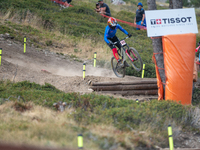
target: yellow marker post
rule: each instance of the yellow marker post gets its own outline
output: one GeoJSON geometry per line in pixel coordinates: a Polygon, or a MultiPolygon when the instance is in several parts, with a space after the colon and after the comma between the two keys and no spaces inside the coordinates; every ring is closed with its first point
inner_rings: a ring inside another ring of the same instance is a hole
{"type": "Polygon", "coordinates": [[[94,53],[94,67],[96,67],[96,57],[97,53],[95,51],[94,53]]]}
{"type": "Polygon", "coordinates": [[[79,149],[83,149],[83,135],[82,134],[78,134],[78,147],[79,149]]]}
{"type": "Polygon", "coordinates": [[[142,77],[143,79],[144,77],[145,65],[146,64],[143,64],[142,77]]]}
{"type": "Polygon", "coordinates": [[[26,53],[26,35],[24,38],[24,53],[26,53]]]}
{"type": "Polygon", "coordinates": [[[1,67],[1,62],[2,52],[2,48],[0,48],[0,65],[1,67]]]}
{"type": "Polygon", "coordinates": [[[83,63],[83,81],[85,78],[86,64],[84,63],[83,63]]]}
{"type": "Polygon", "coordinates": [[[172,129],[171,125],[168,125],[168,132],[169,140],[169,144],[170,150],[173,150],[174,147],[173,142],[172,129]]]}

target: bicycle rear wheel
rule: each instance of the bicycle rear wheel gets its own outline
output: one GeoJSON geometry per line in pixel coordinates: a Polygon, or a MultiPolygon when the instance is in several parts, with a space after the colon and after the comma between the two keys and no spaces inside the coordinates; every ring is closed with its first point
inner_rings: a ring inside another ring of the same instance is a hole
{"type": "Polygon", "coordinates": [[[143,66],[143,62],[139,54],[136,49],[135,49],[132,47],[131,46],[128,50],[128,54],[126,53],[129,59],[128,58],[127,63],[132,65],[135,70],[139,72],[140,71],[141,71],[143,66]],[[129,53],[129,57],[128,55],[129,53]]]}
{"type": "Polygon", "coordinates": [[[113,71],[117,77],[122,78],[125,76],[125,67],[120,67],[118,61],[114,58],[116,57],[112,57],[111,60],[111,64],[113,71]]]}

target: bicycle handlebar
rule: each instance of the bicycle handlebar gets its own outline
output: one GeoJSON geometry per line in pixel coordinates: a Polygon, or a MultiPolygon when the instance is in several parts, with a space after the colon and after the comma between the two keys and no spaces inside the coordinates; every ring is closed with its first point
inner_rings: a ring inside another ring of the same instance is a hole
{"type": "Polygon", "coordinates": [[[112,43],[115,45],[119,42],[123,40],[125,40],[131,37],[128,36],[123,39],[119,41],[112,43]]]}

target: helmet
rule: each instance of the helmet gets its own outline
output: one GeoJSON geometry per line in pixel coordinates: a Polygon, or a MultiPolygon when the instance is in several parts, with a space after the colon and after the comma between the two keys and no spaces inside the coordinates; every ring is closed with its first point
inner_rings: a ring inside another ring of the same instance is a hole
{"type": "Polygon", "coordinates": [[[115,18],[111,17],[107,20],[109,21],[107,22],[109,27],[112,29],[116,29],[115,28],[117,24],[117,20],[115,18]]]}
{"type": "Polygon", "coordinates": [[[143,7],[143,5],[140,1],[137,6],[139,6],[139,5],[143,7]]]}

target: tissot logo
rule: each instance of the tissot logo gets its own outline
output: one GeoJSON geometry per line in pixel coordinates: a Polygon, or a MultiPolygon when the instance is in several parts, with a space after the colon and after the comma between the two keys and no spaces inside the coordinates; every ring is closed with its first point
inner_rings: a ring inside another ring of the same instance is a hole
{"type": "Polygon", "coordinates": [[[178,23],[176,24],[183,23],[187,23],[191,22],[192,18],[193,17],[183,17],[179,18],[170,18],[156,19],[151,19],[150,21],[152,26],[153,25],[168,24],[173,24],[178,23]]]}
{"type": "Polygon", "coordinates": [[[161,19],[156,19],[156,24],[162,24],[161,19]]]}
{"type": "Polygon", "coordinates": [[[152,19],[150,20],[151,24],[151,25],[155,25],[156,23],[156,19],[152,19]]]}

